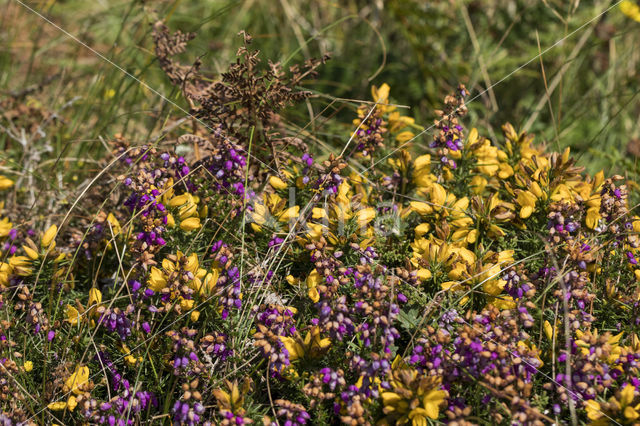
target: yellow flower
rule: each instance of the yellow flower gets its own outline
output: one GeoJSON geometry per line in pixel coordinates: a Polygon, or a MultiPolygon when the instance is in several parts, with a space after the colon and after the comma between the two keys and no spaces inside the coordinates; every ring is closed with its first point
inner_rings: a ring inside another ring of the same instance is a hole
{"type": "Polygon", "coordinates": [[[319,301],[319,295],[318,291],[316,287],[320,283],[321,279],[320,275],[316,269],[313,269],[307,278],[306,282],[308,289],[308,295],[313,302],[315,303],[319,301]]]}
{"type": "Polygon", "coordinates": [[[269,183],[274,189],[278,190],[282,190],[287,188],[288,186],[282,179],[277,176],[271,176],[269,179],[269,183]]]}
{"type": "Polygon", "coordinates": [[[190,217],[181,221],[180,226],[180,228],[185,231],[187,232],[198,229],[201,227],[200,218],[198,217],[190,217]]]}
{"type": "Polygon", "coordinates": [[[189,286],[200,294],[206,296],[211,294],[214,289],[219,277],[219,269],[213,269],[210,273],[205,273],[204,280],[197,277],[192,282],[189,286]]]}
{"type": "Polygon", "coordinates": [[[409,131],[403,131],[396,135],[396,141],[402,144],[408,142],[406,141],[412,140],[415,136],[413,132],[409,131]]]}
{"type": "Polygon", "coordinates": [[[27,256],[28,257],[32,260],[34,260],[38,259],[39,255],[38,252],[30,247],[23,245],[22,247],[27,256]]]}
{"type": "Polygon", "coordinates": [[[121,226],[119,222],[115,216],[111,213],[109,213],[107,217],[107,221],[110,225],[114,236],[118,235],[121,231],[121,226]]]}
{"type": "Polygon", "coordinates": [[[167,213],[167,227],[170,228],[174,228],[176,224],[175,220],[173,215],[169,213],[168,215],[167,213]]]}
{"type": "Polygon", "coordinates": [[[524,219],[528,218],[535,210],[537,198],[531,191],[516,190],[517,196],[516,201],[521,208],[520,213],[520,218],[524,219]]]}
{"type": "Polygon", "coordinates": [[[278,217],[279,221],[283,222],[287,222],[296,218],[299,216],[299,212],[300,208],[299,206],[293,206],[282,212],[278,217]]]}
{"type": "Polygon", "coordinates": [[[433,208],[431,205],[424,202],[414,201],[413,201],[409,203],[411,210],[416,212],[417,213],[422,216],[426,216],[432,213],[433,212],[433,208]]]}
{"type": "Polygon", "coordinates": [[[9,219],[5,217],[1,220],[0,221],[0,237],[6,237],[9,233],[12,228],[12,224],[9,220],[9,219]]]}
{"type": "Polygon", "coordinates": [[[544,331],[546,336],[550,342],[553,340],[553,336],[555,335],[555,330],[553,326],[551,325],[549,321],[545,320],[544,325],[544,331]]]}
{"type": "Polygon", "coordinates": [[[25,372],[29,372],[32,371],[33,367],[33,362],[31,361],[25,361],[23,365],[24,370],[25,372]]]}
{"type": "Polygon", "coordinates": [[[240,387],[236,379],[233,383],[228,380],[224,381],[228,391],[221,389],[214,389],[213,394],[222,412],[230,411],[238,415],[242,415],[245,411],[243,407],[244,401],[244,396],[248,394],[252,387],[252,380],[246,377],[240,387]]]}
{"type": "Polygon", "coordinates": [[[376,214],[375,209],[371,207],[360,210],[356,212],[356,219],[359,227],[363,227],[365,226],[375,218],[376,214]]]}
{"type": "Polygon", "coordinates": [[[372,97],[374,101],[380,104],[387,104],[390,92],[390,87],[387,83],[383,83],[378,89],[375,85],[372,86],[371,91],[372,97]]]}
{"type": "Polygon", "coordinates": [[[66,409],[67,407],[67,402],[61,401],[56,402],[48,403],[47,408],[53,411],[61,411],[66,409]]]}
{"type": "Polygon", "coordinates": [[[600,208],[599,206],[597,207],[591,207],[587,209],[587,213],[585,221],[588,228],[591,229],[595,229],[598,225],[600,221],[601,217],[600,212],[600,208]]]}
{"type": "Polygon", "coordinates": [[[134,366],[137,363],[142,361],[144,359],[141,357],[136,357],[132,355],[131,351],[128,347],[128,346],[123,343],[121,348],[120,350],[125,356],[125,360],[130,366],[134,366]]]}
{"type": "Polygon", "coordinates": [[[432,376],[424,376],[416,370],[402,365],[392,373],[392,379],[388,381],[392,390],[381,393],[383,405],[383,412],[386,416],[385,420],[391,424],[396,424],[400,425],[410,423],[414,425],[428,425],[428,419],[437,419],[439,415],[439,408],[443,403],[447,395],[447,391],[439,390],[440,379],[432,376]]]}
{"type": "Polygon", "coordinates": [[[149,278],[148,283],[149,288],[155,292],[159,292],[166,287],[167,283],[167,279],[164,274],[163,271],[155,267],[152,267],[149,278]]]}
{"type": "Polygon", "coordinates": [[[75,397],[76,396],[70,396],[67,402],[67,408],[71,411],[73,411],[77,405],[77,401],[75,397]]]}
{"type": "Polygon", "coordinates": [[[289,353],[290,360],[294,360],[303,358],[307,355],[312,358],[318,357],[322,353],[332,344],[330,338],[320,338],[320,328],[316,326],[309,330],[303,340],[300,335],[296,333],[295,337],[280,337],[280,339],[289,353]]]}
{"type": "Polygon", "coordinates": [[[623,0],[619,6],[621,11],[627,16],[635,21],[640,22],[640,5],[637,4],[637,2],[630,0],[623,0]]]}
{"type": "Polygon", "coordinates": [[[4,190],[10,188],[14,183],[12,180],[3,175],[0,175],[0,190],[4,190]]]}
{"type": "Polygon", "coordinates": [[[9,280],[9,276],[13,273],[13,268],[8,263],[0,262],[0,285],[4,286],[8,285],[9,280]]]}
{"type": "Polygon", "coordinates": [[[31,267],[32,263],[31,259],[25,256],[12,256],[9,260],[9,264],[13,269],[14,273],[20,276],[27,276],[31,275],[32,271],[31,267]]]}
{"type": "Polygon", "coordinates": [[[72,392],[78,395],[82,394],[86,388],[89,381],[89,376],[90,372],[88,367],[84,366],[77,366],[75,372],[65,381],[64,388],[64,392],[72,392]]]}
{"type": "Polygon", "coordinates": [[[199,318],[200,314],[200,312],[196,310],[195,310],[191,312],[190,317],[190,318],[192,322],[196,322],[199,318]]]}
{"type": "Polygon", "coordinates": [[[54,224],[49,227],[47,231],[43,234],[41,241],[41,246],[46,249],[47,248],[53,249],[55,246],[54,238],[56,237],[58,230],[57,225],[54,224]]]}
{"type": "Polygon", "coordinates": [[[90,306],[94,305],[98,305],[101,303],[102,299],[102,294],[100,290],[94,287],[89,290],[89,294],[88,305],[90,306]]]}
{"type": "Polygon", "coordinates": [[[590,420],[595,421],[601,418],[603,415],[601,408],[599,403],[594,400],[589,400],[585,402],[585,407],[587,414],[587,416],[590,420]]]}
{"type": "Polygon", "coordinates": [[[76,325],[79,323],[80,319],[80,314],[76,308],[71,305],[67,304],[65,309],[65,313],[66,319],[64,320],[68,322],[72,325],[76,325]]]}

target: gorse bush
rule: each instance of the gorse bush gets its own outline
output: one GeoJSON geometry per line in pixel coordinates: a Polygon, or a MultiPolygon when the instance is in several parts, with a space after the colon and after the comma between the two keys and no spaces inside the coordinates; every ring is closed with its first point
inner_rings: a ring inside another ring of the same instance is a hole
{"type": "Polygon", "coordinates": [[[71,205],[65,218],[45,230],[36,226],[43,218],[29,217],[11,205],[34,194],[11,192],[16,178],[10,173],[0,177],[0,188],[7,197],[0,221],[0,329],[0,397],[4,424],[284,424],[455,424],[636,423],[640,417],[640,314],[639,217],[634,215],[629,190],[622,176],[589,175],[571,159],[570,151],[549,152],[530,135],[505,123],[502,136],[492,141],[466,122],[465,85],[446,97],[431,128],[423,129],[392,99],[389,85],[372,86],[372,99],[353,109],[354,123],[333,123],[342,130],[342,145],[331,155],[322,140],[289,125],[282,112],[314,96],[302,88],[328,57],[295,65],[263,62],[245,33],[235,62],[217,80],[201,69],[200,60],[186,66],[174,58],[185,52],[193,34],[172,33],[160,22],[154,26],[153,39],[159,65],[189,104],[191,116],[166,150],[154,140],[139,146],[120,134],[109,143],[114,159],[102,160],[100,173],[71,205]],[[429,146],[418,146],[416,136],[425,131],[433,135],[429,146]]]}

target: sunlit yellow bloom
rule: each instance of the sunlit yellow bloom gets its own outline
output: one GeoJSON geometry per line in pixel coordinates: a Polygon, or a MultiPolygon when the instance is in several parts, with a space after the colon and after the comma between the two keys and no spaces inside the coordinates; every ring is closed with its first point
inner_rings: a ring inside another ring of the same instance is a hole
{"type": "Polygon", "coordinates": [[[65,317],[66,315],[65,321],[69,322],[72,325],[77,325],[80,320],[80,314],[76,308],[71,305],[67,304],[65,310],[65,317]]]}
{"type": "Polygon", "coordinates": [[[517,201],[521,208],[520,213],[520,217],[524,219],[529,217],[535,209],[537,199],[534,194],[528,191],[520,191],[518,194],[517,201]]]}
{"type": "Polygon", "coordinates": [[[211,272],[206,273],[203,279],[197,277],[191,282],[190,286],[201,295],[206,296],[212,294],[213,290],[214,290],[219,277],[219,270],[214,268],[211,272]]]}
{"type": "Polygon", "coordinates": [[[200,218],[198,217],[189,217],[189,218],[182,220],[180,224],[180,228],[185,231],[187,232],[198,229],[201,227],[200,218]]]}
{"type": "Polygon", "coordinates": [[[0,221],[0,237],[6,237],[9,233],[12,228],[12,224],[9,220],[9,219],[5,217],[1,220],[0,221]]]}
{"type": "Polygon", "coordinates": [[[371,207],[360,210],[356,212],[356,219],[359,227],[363,227],[365,226],[375,218],[376,214],[375,209],[371,207]]]}
{"type": "Polygon", "coordinates": [[[38,259],[39,255],[37,251],[28,246],[24,245],[22,247],[27,256],[28,257],[32,260],[34,260],[38,259]]]}
{"type": "Polygon", "coordinates": [[[282,179],[277,176],[271,176],[269,179],[269,183],[274,189],[278,190],[282,190],[287,188],[288,186],[282,179]]]}
{"type": "Polygon", "coordinates": [[[371,94],[374,101],[380,104],[387,104],[390,92],[390,87],[387,83],[383,83],[379,88],[373,85],[371,89],[371,94]]]}
{"type": "Polygon", "coordinates": [[[317,285],[321,282],[321,277],[317,270],[313,269],[307,278],[306,282],[308,290],[308,295],[313,302],[315,303],[319,301],[319,294],[317,289],[317,285]]]}
{"type": "Polygon", "coordinates": [[[25,256],[13,256],[8,259],[8,264],[12,267],[13,273],[14,273],[20,276],[28,276],[32,274],[31,265],[32,267],[32,261],[29,257],[25,256]]]}
{"type": "Polygon", "coordinates": [[[544,331],[547,338],[550,342],[552,341],[556,331],[549,321],[545,320],[544,325],[544,331]]]}
{"type": "Polygon", "coordinates": [[[396,135],[396,140],[397,142],[402,144],[413,139],[415,136],[413,132],[409,131],[403,131],[396,135]]]}
{"type": "Polygon", "coordinates": [[[49,403],[47,406],[47,408],[53,411],[61,411],[66,409],[67,407],[67,402],[62,401],[58,401],[58,402],[49,403]]]}
{"type": "Polygon", "coordinates": [[[183,311],[188,311],[194,308],[195,302],[193,299],[181,299],[180,302],[180,306],[183,311]]]}
{"type": "Polygon", "coordinates": [[[89,306],[95,305],[99,305],[101,303],[102,299],[102,294],[100,290],[94,287],[89,290],[89,297],[88,302],[89,306]]]}
{"type": "Polygon", "coordinates": [[[10,179],[6,177],[7,176],[0,175],[0,190],[4,190],[10,188],[15,183],[10,179]]]}
{"type": "Polygon", "coordinates": [[[0,285],[4,286],[8,285],[9,280],[9,276],[13,273],[13,269],[10,264],[3,262],[0,261],[0,285]]]}
{"type": "Polygon", "coordinates": [[[601,219],[600,211],[600,207],[592,207],[588,209],[587,208],[587,213],[586,217],[585,222],[588,228],[593,229],[595,229],[598,225],[601,219]]]}
{"type": "Polygon", "coordinates": [[[188,202],[189,201],[189,197],[191,194],[186,193],[178,196],[173,197],[168,201],[167,205],[170,207],[178,207],[182,206],[188,202]]]}
{"type": "Polygon", "coordinates": [[[55,245],[54,239],[57,233],[58,229],[56,225],[54,224],[49,227],[47,231],[43,234],[41,241],[41,246],[44,248],[48,248],[52,249],[55,245]]]}
{"type": "Polygon", "coordinates": [[[25,372],[29,372],[32,371],[33,367],[33,362],[31,361],[25,361],[23,365],[24,370],[25,372]]]}
{"type": "Polygon", "coordinates": [[[441,379],[430,376],[422,376],[417,370],[410,368],[401,368],[392,372],[392,378],[389,382],[391,387],[390,391],[381,393],[383,412],[386,416],[385,421],[394,424],[402,425],[411,423],[413,425],[428,425],[428,419],[436,420],[439,415],[439,408],[444,402],[448,392],[438,389],[441,379]]]}
{"type": "Polygon", "coordinates": [[[621,11],[627,16],[635,21],[640,22],[640,5],[636,2],[632,0],[623,0],[619,6],[621,11]]]}
{"type": "Polygon", "coordinates": [[[174,228],[176,224],[175,220],[172,214],[168,213],[166,217],[167,217],[167,227],[170,228],[174,228]]]}
{"type": "Polygon", "coordinates": [[[331,344],[331,340],[328,338],[320,338],[320,330],[317,326],[308,331],[304,339],[298,334],[294,337],[280,337],[280,339],[289,353],[290,360],[294,360],[303,358],[306,356],[313,358],[318,356],[328,348],[331,344]]]}
{"type": "Polygon", "coordinates": [[[287,222],[291,220],[296,219],[299,215],[300,207],[298,206],[293,206],[284,211],[280,216],[279,214],[279,221],[283,222],[287,222]]]}
{"type": "Polygon", "coordinates": [[[112,231],[114,236],[120,234],[121,230],[121,226],[119,222],[115,216],[111,213],[109,213],[107,217],[107,221],[111,226],[112,231]]]}
{"type": "Polygon", "coordinates": [[[148,283],[149,288],[155,292],[159,292],[167,286],[167,279],[162,271],[162,270],[152,266],[149,278],[148,283]]]}
{"type": "Polygon", "coordinates": [[[78,395],[82,394],[86,389],[86,387],[89,382],[89,376],[90,372],[88,367],[84,366],[77,366],[75,372],[65,381],[64,390],[66,392],[72,392],[78,395]]]}

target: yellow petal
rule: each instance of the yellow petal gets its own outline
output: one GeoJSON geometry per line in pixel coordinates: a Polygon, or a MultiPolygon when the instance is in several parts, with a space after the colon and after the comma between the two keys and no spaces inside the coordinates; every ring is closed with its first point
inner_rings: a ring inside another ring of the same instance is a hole
{"type": "Polygon", "coordinates": [[[150,276],[148,281],[148,285],[150,289],[156,292],[159,292],[166,287],[167,282],[166,278],[161,270],[152,266],[150,276]]]}
{"type": "Polygon", "coordinates": [[[419,225],[414,229],[415,238],[421,238],[422,236],[430,231],[431,225],[428,223],[423,223],[419,225]]]}
{"type": "Polygon", "coordinates": [[[170,207],[178,207],[184,205],[189,199],[189,195],[191,194],[184,194],[174,197],[169,200],[168,205],[170,207]]]}
{"type": "Polygon", "coordinates": [[[12,180],[2,175],[0,175],[0,190],[4,190],[10,188],[14,183],[12,180]]]}
{"type": "Polygon", "coordinates": [[[78,395],[84,392],[81,389],[88,383],[89,377],[89,368],[85,366],[78,366],[73,374],[65,381],[64,390],[68,392],[71,391],[78,395]]]}
{"type": "Polygon", "coordinates": [[[78,404],[77,403],[75,396],[70,396],[67,402],[67,408],[71,411],[73,411],[78,404]]]}
{"type": "Polygon", "coordinates": [[[54,224],[47,229],[43,235],[41,241],[41,246],[44,248],[49,248],[52,244],[57,233],[58,229],[56,225],[54,224]]]}
{"type": "Polygon", "coordinates": [[[77,309],[71,305],[67,304],[65,310],[66,321],[70,323],[72,325],[77,325],[80,319],[80,315],[77,309]]]}
{"type": "Polygon", "coordinates": [[[431,198],[432,203],[434,203],[437,207],[441,207],[445,205],[447,199],[447,195],[446,191],[443,186],[435,182],[432,187],[431,198]]]}
{"type": "Polygon", "coordinates": [[[294,206],[289,208],[282,213],[279,218],[279,221],[284,222],[286,222],[296,218],[299,216],[299,212],[300,208],[299,206],[294,206]]]}
{"type": "Polygon", "coordinates": [[[308,291],[308,297],[315,303],[317,303],[318,302],[320,298],[318,290],[314,287],[315,288],[310,288],[308,291]]]}
{"type": "Polygon", "coordinates": [[[101,303],[102,299],[102,294],[100,290],[94,287],[89,290],[89,296],[88,303],[90,306],[96,304],[96,305],[101,303]]]}
{"type": "Polygon", "coordinates": [[[402,144],[407,142],[411,140],[415,137],[414,133],[410,131],[404,131],[399,133],[396,137],[396,141],[402,144]]]}
{"type": "Polygon", "coordinates": [[[522,208],[520,212],[520,217],[523,219],[530,217],[534,210],[534,208],[530,206],[526,206],[522,208]]]}
{"type": "Polygon", "coordinates": [[[360,227],[366,226],[369,222],[375,218],[376,214],[375,209],[371,207],[370,207],[358,211],[356,214],[356,218],[357,222],[360,227]]]}
{"type": "Polygon", "coordinates": [[[57,402],[54,402],[47,405],[47,408],[53,411],[61,411],[66,409],[67,407],[67,402],[61,401],[57,402]]]}
{"type": "Polygon", "coordinates": [[[22,246],[22,247],[26,254],[30,259],[35,260],[39,258],[38,252],[27,246],[22,246]]]}
{"type": "Polygon", "coordinates": [[[621,392],[620,403],[622,406],[626,406],[630,404],[633,400],[634,399],[635,387],[628,384],[627,384],[621,392]]]}
{"type": "Polygon", "coordinates": [[[276,176],[271,176],[269,179],[269,183],[274,189],[281,190],[286,189],[288,186],[282,179],[276,176]]]}
{"type": "Polygon", "coordinates": [[[424,202],[420,202],[412,201],[411,203],[410,201],[410,206],[411,210],[412,210],[423,216],[430,214],[434,211],[433,210],[432,206],[424,202]]]}
{"type": "Polygon", "coordinates": [[[429,280],[432,276],[431,272],[427,269],[426,268],[422,268],[417,271],[417,278],[422,281],[424,281],[429,280]]]}

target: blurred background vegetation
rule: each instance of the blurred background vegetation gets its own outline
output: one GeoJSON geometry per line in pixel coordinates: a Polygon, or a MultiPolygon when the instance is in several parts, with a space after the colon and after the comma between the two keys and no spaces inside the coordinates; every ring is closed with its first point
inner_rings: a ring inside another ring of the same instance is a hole
{"type": "MultiPolygon", "coordinates": [[[[330,52],[333,58],[321,69],[318,78],[305,86],[319,95],[287,116],[293,128],[307,127],[316,140],[339,144],[348,134],[358,99],[370,100],[370,85],[390,83],[393,102],[412,107],[404,112],[425,128],[432,123],[445,95],[461,82],[471,90],[468,122],[499,144],[501,123],[510,122],[517,128],[537,133],[536,140],[556,149],[571,146],[587,170],[626,173],[635,180],[640,144],[639,104],[640,23],[621,12],[619,1],[549,0],[455,0],[439,1],[405,0],[372,1],[274,0],[201,1],[61,0],[34,1],[0,0],[0,173],[19,169],[17,191],[53,190],[64,203],[66,183],[92,178],[98,171],[96,162],[108,154],[106,142],[119,132],[137,144],[158,140],[167,129],[179,130],[184,112],[155,93],[149,86],[183,108],[189,109],[155,62],[151,32],[153,23],[162,18],[172,30],[198,32],[185,59],[202,58],[203,66],[214,78],[226,69],[242,40],[237,33],[243,29],[254,36],[254,48],[261,49],[263,61],[296,61],[330,52]],[[345,127],[327,127],[323,122],[337,115],[345,127]]],[[[427,145],[428,133],[415,143],[427,145]]]]}

